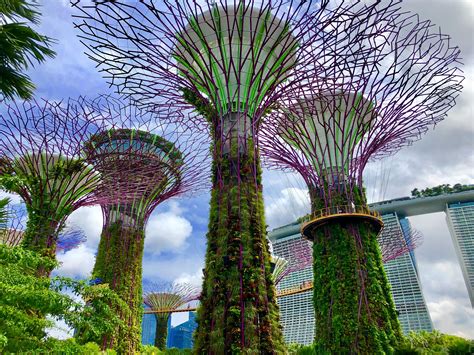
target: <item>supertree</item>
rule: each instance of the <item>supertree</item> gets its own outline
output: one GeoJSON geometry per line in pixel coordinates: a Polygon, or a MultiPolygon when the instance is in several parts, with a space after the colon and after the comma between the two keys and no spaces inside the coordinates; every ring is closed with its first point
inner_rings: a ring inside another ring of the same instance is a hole
{"type": "Polygon", "coordinates": [[[397,258],[413,251],[421,245],[423,241],[423,236],[421,232],[412,228],[409,233],[402,232],[400,229],[394,227],[384,227],[378,237],[382,257],[382,261],[384,264],[397,258]]]}
{"type": "Polygon", "coordinates": [[[368,161],[391,154],[416,140],[433,125],[445,117],[461,88],[462,77],[458,68],[459,48],[450,46],[449,37],[433,30],[433,25],[428,21],[422,21],[415,15],[400,13],[398,5],[379,3],[379,10],[367,18],[369,26],[351,34],[361,39],[351,47],[345,59],[327,67],[327,80],[314,83],[311,90],[295,92],[294,98],[283,101],[270,114],[261,130],[260,146],[270,166],[299,172],[308,186],[311,204],[311,216],[302,227],[302,234],[313,242],[314,278],[314,302],[316,314],[316,350],[322,353],[367,353],[390,352],[400,333],[400,329],[384,271],[377,236],[383,225],[381,218],[368,208],[361,176],[368,161]]]}
{"type": "Polygon", "coordinates": [[[309,85],[317,78],[323,63],[336,57],[330,48],[347,37],[346,43],[350,46],[350,27],[363,25],[363,18],[374,8],[351,3],[330,8],[328,0],[318,2],[285,0],[265,1],[166,1],[159,3],[148,0],[132,3],[121,1],[98,3],[91,6],[77,2],[76,24],[90,56],[122,94],[130,95],[137,103],[153,108],[162,105],[196,110],[198,114],[189,123],[198,126],[205,122],[210,128],[213,159],[213,184],[203,289],[198,317],[198,327],[195,346],[201,353],[227,353],[242,350],[264,353],[280,353],[285,351],[277,309],[264,219],[259,151],[255,145],[256,135],[261,119],[275,101],[304,85],[309,85]]]}
{"type": "Polygon", "coordinates": [[[143,296],[143,302],[153,311],[158,311],[154,313],[156,320],[156,328],[154,345],[161,350],[166,350],[166,341],[168,330],[168,321],[171,313],[180,307],[192,301],[199,299],[200,291],[198,287],[185,283],[177,283],[175,284],[171,284],[155,285],[149,286],[149,290],[146,291],[143,296]]]}
{"type": "Polygon", "coordinates": [[[124,316],[127,327],[124,334],[101,339],[103,348],[116,347],[123,352],[132,352],[138,350],[140,343],[140,331],[142,312],[142,261],[144,249],[145,226],[153,210],[161,203],[173,197],[190,194],[206,187],[209,173],[208,144],[205,136],[192,133],[183,126],[156,121],[153,116],[131,105],[122,103],[114,98],[104,96],[93,101],[90,106],[106,117],[113,118],[114,126],[93,135],[85,145],[85,159],[100,173],[104,176],[102,192],[106,194],[118,189],[123,193],[110,203],[101,205],[104,223],[96,260],[92,275],[108,285],[129,305],[131,312],[130,316],[124,316]]]}
{"type": "Polygon", "coordinates": [[[276,287],[286,276],[292,273],[306,268],[312,265],[311,248],[306,240],[296,242],[292,243],[289,248],[289,254],[287,259],[273,255],[271,262],[273,279],[276,287]]]}
{"type": "MultiPolygon", "coordinates": [[[[82,159],[82,144],[104,124],[105,120],[86,109],[84,98],[58,103],[50,103],[46,101],[34,101],[19,103],[14,102],[6,106],[0,114],[0,185],[6,190],[20,195],[26,206],[28,216],[22,243],[23,247],[39,252],[43,255],[55,258],[58,236],[68,216],[75,210],[83,206],[99,203],[96,193],[103,177],[82,159]]],[[[52,270],[38,270],[39,273],[49,274],[52,270]]]]}

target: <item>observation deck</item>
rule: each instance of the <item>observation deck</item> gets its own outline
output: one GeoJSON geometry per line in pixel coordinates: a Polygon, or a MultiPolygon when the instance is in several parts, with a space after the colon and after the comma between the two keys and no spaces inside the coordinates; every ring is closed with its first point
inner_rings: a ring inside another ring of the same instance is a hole
{"type": "Polygon", "coordinates": [[[301,233],[303,237],[313,242],[313,232],[315,229],[328,224],[335,223],[349,223],[361,221],[369,222],[373,229],[378,233],[383,229],[383,222],[379,213],[370,209],[366,206],[357,206],[345,205],[343,206],[335,206],[322,209],[307,217],[311,219],[303,223],[301,227],[301,233]]]}

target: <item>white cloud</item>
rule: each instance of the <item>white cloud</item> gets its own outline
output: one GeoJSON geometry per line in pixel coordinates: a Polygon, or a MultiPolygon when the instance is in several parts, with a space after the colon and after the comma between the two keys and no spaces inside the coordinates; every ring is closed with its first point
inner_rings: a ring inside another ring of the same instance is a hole
{"type": "Polygon", "coordinates": [[[267,224],[272,228],[284,225],[293,222],[298,218],[302,217],[310,212],[310,204],[309,195],[306,189],[294,187],[290,187],[282,189],[279,196],[273,197],[269,195],[265,196],[266,207],[265,212],[267,224]]]}
{"type": "Polygon", "coordinates": [[[72,213],[69,217],[67,221],[68,226],[74,227],[75,226],[83,230],[87,238],[86,244],[89,248],[96,249],[99,242],[102,229],[103,225],[103,221],[102,212],[100,206],[93,206],[89,207],[84,207],[80,208],[72,213]]]}
{"type": "Polygon", "coordinates": [[[186,272],[183,273],[175,279],[174,283],[185,283],[190,284],[194,286],[201,287],[202,285],[203,278],[203,274],[202,269],[198,269],[195,273],[191,274],[190,274],[186,272]]]}
{"type": "Polygon", "coordinates": [[[456,335],[467,338],[474,339],[474,311],[468,304],[461,304],[449,298],[445,298],[435,302],[428,302],[428,307],[435,327],[444,333],[456,335]]]}
{"type": "Polygon", "coordinates": [[[169,211],[152,215],[148,222],[146,229],[145,248],[146,253],[159,254],[165,251],[170,251],[177,252],[183,249],[186,245],[186,241],[192,234],[193,228],[190,222],[185,218],[179,215],[183,212],[178,203],[172,202],[169,206],[169,211]]]}
{"type": "Polygon", "coordinates": [[[94,266],[95,262],[95,251],[90,249],[84,245],[80,245],[79,247],[70,251],[66,253],[57,255],[58,261],[61,262],[61,266],[54,272],[61,276],[85,278],[89,277],[94,266]]]}

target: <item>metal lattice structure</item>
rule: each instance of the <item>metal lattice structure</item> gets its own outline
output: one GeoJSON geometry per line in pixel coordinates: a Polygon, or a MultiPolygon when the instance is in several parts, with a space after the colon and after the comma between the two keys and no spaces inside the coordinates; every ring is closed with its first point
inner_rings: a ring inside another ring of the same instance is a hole
{"type": "Polygon", "coordinates": [[[124,1],[104,2],[90,5],[73,2],[77,10],[75,23],[89,55],[120,93],[129,96],[137,103],[156,110],[168,106],[179,112],[196,111],[193,115],[172,115],[171,120],[184,121],[195,128],[208,127],[211,136],[214,160],[210,226],[201,307],[197,317],[198,325],[196,348],[202,352],[229,352],[236,348],[263,353],[285,352],[277,314],[274,285],[269,270],[270,257],[265,233],[259,153],[255,143],[262,118],[278,100],[293,95],[295,90],[313,86],[314,81],[327,80],[324,64],[328,65],[339,55],[331,49],[343,42],[349,47],[357,38],[350,36],[351,28],[365,27],[365,17],[375,9],[374,5],[342,2],[334,7],[326,0],[319,2],[285,0],[265,1],[165,1],[160,3],[149,0],[131,3],[124,1]]]}
{"type": "Polygon", "coordinates": [[[57,103],[44,101],[34,101],[19,103],[14,102],[5,106],[5,110],[0,113],[0,137],[1,165],[0,183],[4,189],[19,195],[25,204],[28,216],[23,243],[24,247],[37,251],[54,258],[59,231],[63,228],[66,219],[75,210],[81,207],[109,201],[113,196],[98,193],[101,186],[102,176],[83,160],[83,144],[88,138],[102,129],[106,124],[104,119],[88,109],[85,98],[57,103]]]}
{"type": "MultiPolygon", "coordinates": [[[[383,352],[395,345],[401,331],[383,269],[376,237],[383,225],[381,218],[368,208],[362,178],[364,168],[370,160],[383,158],[416,141],[430,128],[445,118],[461,89],[462,75],[459,66],[459,49],[451,44],[448,36],[435,29],[431,21],[421,21],[417,15],[403,13],[397,3],[379,3],[375,11],[367,15],[366,26],[354,30],[350,35],[358,39],[348,48],[342,42],[339,50],[333,49],[342,55],[326,67],[326,80],[316,81],[311,88],[295,91],[295,95],[278,103],[261,126],[259,144],[269,166],[279,169],[289,169],[299,172],[308,186],[311,204],[311,215],[302,228],[302,234],[313,242],[315,271],[314,293],[317,351],[383,352]],[[343,326],[336,319],[343,316],[347,321],[343,326]]],[[[398,240],[398,244],[387,243],[385,253],[391,258],[410,250],[405,240],[398,240]]]]}
{"type": "Polygon", "coordinates": [[[412,228],[409,233],[406,234],[402,233],[400,229],[395,226],[391,226],[383,229],[382,233],[380,233],[378,238],[382,256],[382,260],[384,264],[408,253],[413,251],[421,245],[423,241],[423,234],[419,231],[412,228]]]}
{"type": "Polygon", "coordinates": [[[312,265],[312,252],[310,246],[306,243],[294,243],[291,247],[289,254],[288,261],[284,258],[273,255],[272,258],[272,264],[274,264],[272,275],[273,275],[275,286],[276,286],[287,276],[292,273],[306,268],[312,265]]]}
{"type": "Polygon", "coordinates": [[[109,118],[114,124],[90,137],[84,147],[85,160],[104,176],[101,193],[108,195],[119,189],[123,194],[109,203],[101,205],[103,216],[103,228],[95,265],[92,273],[118,293],[131,309],[131,316],[124,319],[128,327],[116,337],[106,337],[100,340],[103,347],[116,347],[125,352],[132,352],[140,346],[140,336],[142,293],[141,285],[142,275],[142,264],[146,223],[156,206],[173,197],[193,194],[208,187],[209,166],[207,137],[190,131],[188,128],[154,119],[154,115],[110,97],[102,96],[90,103],[91,107],[105,117],[109,118]]]}
{"type": "Polygon", "coordinates": [[[398,4],[390,4],[371,14],[367,19],[368,26],[351,35],[361,39],[350,48],[341,45],[344,60],[337,61],[326,67],[328,80],[315,83],[311,89],[296,91],[294,96],[276,105],[262,128],[261,149],[270,167],[295,170],[299,172],[306,182],[310,190],[323,200],[326,208],[335,206],[331,194],[344,194],[349,201],[353,201],[352,191],[362,188],[362,174],[367,162],[388,156],[419,139],[427,131],[446,117],[462,87],[463,76],[459,67],[460,49],[451,45],[448,35],[441,34],[430,21],[421,21],[417,15],[400,13],[398,4]]]}
{"type": "MultiPolygon", "coordinates": [[[[4,244],[11,247],[20,246],[24,237],[25,221],[27,218],[24,206],[15,206],[15,208],[11,207],[8,210],[8,221],[7,228],[3,229],[0,229],[0,244],[4,244]]],[[[73,249],[77,248],[87,240],[85,233],[82,229],[75,227],[67,227],[60,231],[56,245],[56,253],[65,253],[73,249]]]]}
{"type": "Polygon", "coordinates": [[[171,313],[188,303],[199,299],[201,289],[190,284],[182,283],[178,283],[176,284],[172,284],[156,285],[150,286],[143,296],[143,301],[155,315],[156,321],[155,346],[162,350],[166,349],[166,341],[168,330],[168,321],[171,313]]]}

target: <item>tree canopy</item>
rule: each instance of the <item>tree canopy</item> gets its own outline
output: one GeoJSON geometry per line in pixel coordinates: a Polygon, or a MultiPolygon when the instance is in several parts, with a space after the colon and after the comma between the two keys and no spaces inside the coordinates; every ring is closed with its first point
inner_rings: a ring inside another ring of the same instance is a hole
{"type": "Polygon", "coordinates": [[[443,194],[453,193],[471,190],[474,190],[474,185],[465,185],[458,183],[453,186],[449,184],[444,184],[440,185],[430,188],[428,187],[420,191],[417,187],[411,191],[411,197],[426,197],[437,196],[443,194]]]}
{"type": "Polygon", "coordinates": [[[30,27],[26,23],[38,24],[40,15],[37,5],[26,0],[1,0],[0,6],[0,98],[3,96],[8,99],[12,99],[17,96],[23,99],[30,99],[35,88],[30,77],[23,72],[36,63],[41,63],[45,61],[47,57],[55,57],[55,52],[49,47],[55,42],[50,38],[40,34],[30,27]]]}

